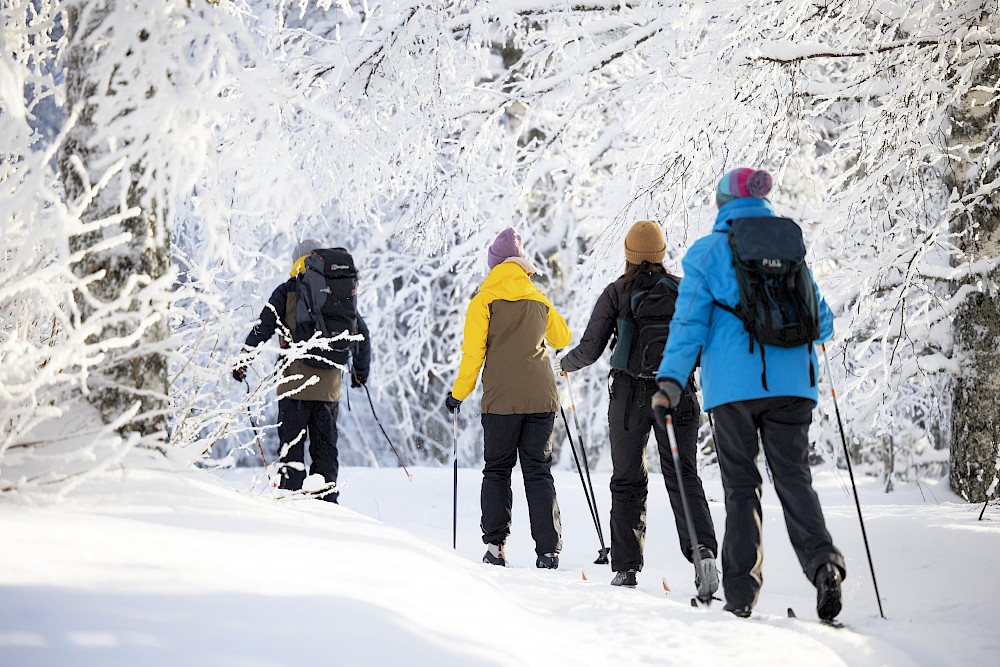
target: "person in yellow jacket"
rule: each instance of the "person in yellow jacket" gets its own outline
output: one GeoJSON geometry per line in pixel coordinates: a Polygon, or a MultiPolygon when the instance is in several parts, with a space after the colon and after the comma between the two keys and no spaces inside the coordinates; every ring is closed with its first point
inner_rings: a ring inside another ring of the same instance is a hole
{"type": "Polygon", "coordinates": [[[524,254],[520,236],[512,227],[502,231],[488,250],[489,274],[467,309],[459,374],[444,403],[451,414],[459,411],[462,401],[474,391],[481,367],[483,390],[481,418],[484,432],[484,466],[481,496],[483,542],[489,547],[482,561],[503,567],[506,563],[504,544],[510,532],[512,503],[511,472],[520,457],[533,541],[536,546],[536,567],[556,569],[562,544],[560,515],[551,471],[552,451],[550,439],[559,402],[547,345],[560,350],[571,342],[571,333],[563,317],[529,279],[536,270],[524,254]]]}

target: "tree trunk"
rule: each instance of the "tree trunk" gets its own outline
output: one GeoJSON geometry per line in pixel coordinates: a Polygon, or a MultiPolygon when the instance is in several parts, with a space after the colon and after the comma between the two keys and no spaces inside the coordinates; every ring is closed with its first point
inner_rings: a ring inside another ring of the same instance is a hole
{"type": "Polygon", "coordinates": [[[83,323],[96,317],[107,320],[89,340],[107,350],[102,362],[88,377],[89,400],[99,409],[106,423],[112,423],[139,402],[138,415],[118,428],[119,432],[153,436],[151,445],[166,438],[167,364],[164,347],[169,335],[165,305],[148,286],[167,272],[169,265],[169,239],[137,184],[139,176],[151,166],[142,164],[130,154],[133,147],[128,137],[116,137],[117,145],[93,142],[98,127],[94,115],[103,104],[102,119],[150,112],[135,103],[143,97],[130,90],[115,90],[108,73],[120,67],[98,36],[114,11],[115,0],[92,0],[67,10],[66,100],[68,117],[78,111],[76,123],[69,133],[58,158],[68,203],[91,195],[90,184],[97,182],[106,166],[123,157],[125,166],[91,202],[81,217],[84,223],[100,220],[129,208],[140,208],[139,214],[70,238],[69,247],[73,253],[90,250],[96,245],[127,232],[131,236],[126,242],[107,249],[89,251],[73,268],[78,277],[102,275],[77,294],[76,303],[83,323]],[[126,304],[112,314],[103,309],[104,305],[122,298],[126,304]],[[81,178],[70,158],[78,157],[91,183],[81,178]],[[117,105],[112,115],[105,112],[109,105],[117,105]],[[129,344],[124,340],[139,333],[138,338],[129,344]]]}
{"type": "MultiPolygon", "coordinates": [[[[950,482],[953,490],[970,502],[983,502],[994,477],[1000,439],[1000,295],[998,291],[1000,271],[994,270],[985,275],[977,274],[971,278],[977,289],[958,310],[954,322],[955,353],[963,368],[954,384],[951,437],[950,482]]],[[[952,147],[972,146],[971,150],[958,150],[949,175],[949,189],[962,195],[978,189],[979,184],[1000,179],[1000,168],[985,161],[981,163],[992,172],[984,176],[973,168],[993,142],[990,138],[1000,120],[1000,106],[993,94],[1000,79],[1000,57],[986,59],[977,79],[981,87],[967,95],[961,109],[954,110],[949,143],[952,147]]],[[[965,262],[1000,256],[1000,191],[995,191],[976,201],[956,216],[955,228],[961,232],[964,242],[965,262]]]]}

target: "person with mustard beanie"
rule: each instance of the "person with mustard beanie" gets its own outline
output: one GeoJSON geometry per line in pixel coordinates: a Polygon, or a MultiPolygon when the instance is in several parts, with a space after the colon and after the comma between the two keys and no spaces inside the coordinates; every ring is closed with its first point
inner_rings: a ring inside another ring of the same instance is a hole
{"type": "Polygon", "coordinates": [[[483,389],[481,421],[484,433],[484,465],[481,498],[483,542],[489,547],[482,561],[495,565],[506,566],[505,541],[510,533],[512,508],[511,476],[514,465],[520,460],[538,568],[556,569],[562,544],[560,514],[551,470],[553,449],[550,439],[559,402],[547,345],[560,350],[568,345],[572,335],[563,317],[530,280],[536,269],[525,255],[520,235],[511,227],[501,232],[487,251],[487,262],[490,272],[467,308],[460,370],[444,405],[454,415],[475,388],[481,368],[483,389]]]}
{"type": "Polygon", "coordinates": [[[611,564],[616,573],[611,584],[630,587],[637,586],[637,573],[642,570],[646,522],[648,475],[644,453],[651,429],[656,439],[664,481],[672,509],[682,554],[694,564],[692,550],[698,548],[703,571],[694,573],[700,596],[708,599],[718,587],[715,530],[696,463],[700,410],[692,378],[688,378],[674,418],[685,492],[699,544],[691,544],[667,433],[654,419],[649,400],[656,390],[655,375],[669,331],[668,326],[680,280],[668,273],[662,263],[666,252],[666,237],[660,225],[654,220],[641,220],[632,226],[624,239],[625,272],[601,292],[580,343],[555,363],[557,373],[575,372],[597,361],[611,342],[611,394],[609,410],[609,430],[613,469],[611,481],[611,564]]]}

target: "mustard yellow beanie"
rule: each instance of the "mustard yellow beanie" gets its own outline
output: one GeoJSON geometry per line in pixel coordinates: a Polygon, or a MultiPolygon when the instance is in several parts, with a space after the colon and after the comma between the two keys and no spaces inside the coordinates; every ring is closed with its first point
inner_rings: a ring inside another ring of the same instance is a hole
{"type": "Polygon", "coordinates": [[[666,250],[666,240],[665,233],[657,222],[653,220],[643,220],[635,223],[627,233],[624,243],[624,250],[626,261],[637,265],[645,261],[653,263],[662,263],[666,250]]]}

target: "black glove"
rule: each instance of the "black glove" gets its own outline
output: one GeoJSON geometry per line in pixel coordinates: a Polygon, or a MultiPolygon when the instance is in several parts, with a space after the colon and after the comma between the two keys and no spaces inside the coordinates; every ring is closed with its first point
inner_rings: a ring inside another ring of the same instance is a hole
{"type": "Polygon", "coordinates": [[[247,366],[242,366],[233,370],[232,373],[233,378],[238,382],[242,382],[245,380],[247,371],[247,366]]]}
{"type": "Polygon", "coordinates": [[[449,392],[445,400],[445,406],[450,413],[454,414],[459,412],[462,401],[454,398],[451,392],[449,392]]]}
{"type": "Polygon", "coordinates": [[[651,401],[651,405],[655,420],[662,428],[665,427],[666,416],[672,413],[679,403],[683,389],[677,382],[668,378],[658,381],[658,390],[654,394],[651,401]]]}
{"type": "Polygon", "coordinates": [[[366,384],[367,377],[363,377],[352,374],[351,379],[351,387],[356,388],[360,387],[366,384]]]}

